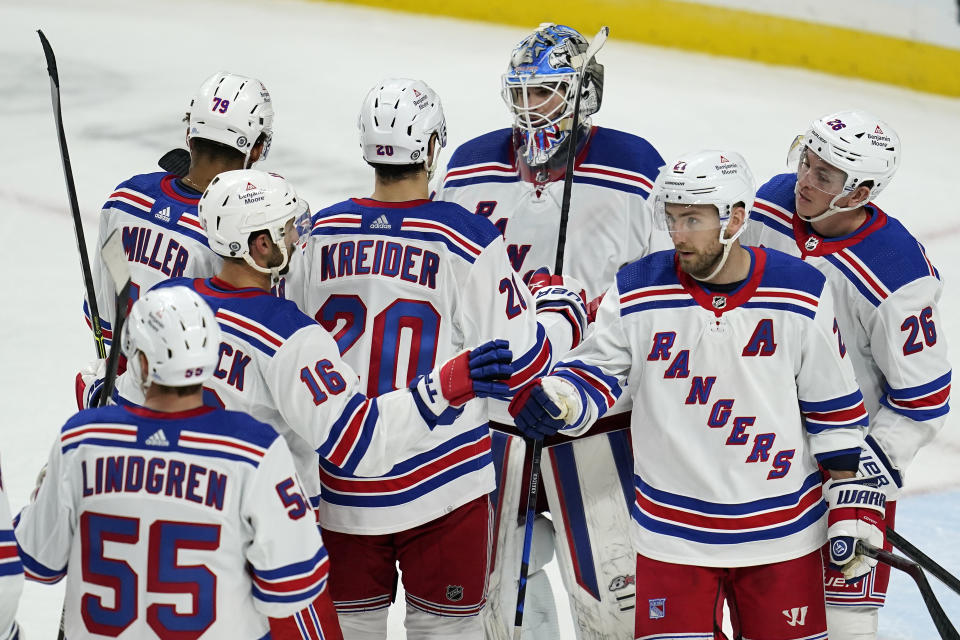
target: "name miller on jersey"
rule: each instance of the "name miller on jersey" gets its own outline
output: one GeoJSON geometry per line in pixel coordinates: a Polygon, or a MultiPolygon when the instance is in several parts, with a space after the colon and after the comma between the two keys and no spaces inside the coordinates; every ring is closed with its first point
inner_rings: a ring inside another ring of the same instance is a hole
{"type": "Polygon", "coordinates": [[[186,500],[222,511],[227,488],[228,476],[198,464],[158,457],[130,456],[121,455],[96,458],[92,463],[92,479],[86,459],[80,463],[82,479],[83,497],[113,493],[137,493],[160,494],[186,500]]]}
{"type": "Polygon", "coordinates": [[[164,233],[159,231],[154,235],[154,229],[147,227],[124,226],[122,232],[122,242],[124,251],[128,261],[143,264],[159,271],[169,277],[182,277],[189,259],[189,252],[175,239],[169,236],[164,243],[164,233]],[[161,252],[161,246],[166,248],[161,252]],[[163,256],[162,261],[157,258],[163,256]],[[172,259],[174,264],[169,265],[172,259]]]}
{"type": "Polygon", "coordinates": [[[402,243],[380,240],[345,240],[321,247],[321,281],[355,275],[378,275],[386,277],[397,278],[432,289],[436,289],[436,277],[440,263],[439,255],[431,251],[415,246],[402,243]]]}

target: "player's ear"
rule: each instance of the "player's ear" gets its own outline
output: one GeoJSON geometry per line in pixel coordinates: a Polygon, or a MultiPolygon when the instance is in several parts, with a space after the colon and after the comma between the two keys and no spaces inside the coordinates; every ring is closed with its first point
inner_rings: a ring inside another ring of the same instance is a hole
{"type": "Polygon", "coordinates": [[[731,208],[729,220],[725,232],[726,237],[732,237],[741,228],[745,221],[747,215],[744,203],[741,202],[736,204],[731,208]]]}
{"type": "Polygon", "coordinates": [[[850,206],[852,207],[866,204],[869,199],[872,186],[872,182],[869,187],[868,185],[864,184],[859,185],[849,197],[848,195],[848,204],[845,206],[850,206]]]}
{"type": "Polygon", "coordinates": [[[149,376],[148,361],[146,356],[142,351],[138,351],[137,356],[140,365],[141,379],[140,383],[145,384],[147,381],[149,376]]]}

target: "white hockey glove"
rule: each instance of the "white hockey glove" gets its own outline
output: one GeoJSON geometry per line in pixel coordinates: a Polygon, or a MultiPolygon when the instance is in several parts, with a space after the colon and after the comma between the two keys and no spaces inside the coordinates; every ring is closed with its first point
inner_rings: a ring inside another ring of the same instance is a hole
{"type": "Polygon", "coordinates": [[[510,404],[509,411],[518,429],[527,437],[536,440],[553,435],[577,419],[581,413],[580,395],[571,383],[553,376],[534,380],[518,392],[510,404]]]}
{"type": "Polygon", "coordinates": [[[512,354],[507,340],[492,340],[470,351],[465,350],[443,363],[427,374],[415,378],[409,385],[420,414],[431,428],[437,424],[450,424],[455,420],[464,404],[475,397],[496,397],[507,398],[511,388],[503,381],[513,375],[512,354]]]}
{"type": "Polygon", "coordinates": [[[533,273],[527,284],[533,294],[538,316],[548,313],[559,314],[569,323],[571,330],[571,348],[575,347],[581,342],[588,323],[588,314],[585,302],[585,290],[582,284],[574,278],[567,276],[552,275],[545,269],[540,269],[533,273]]]}
{"type": "Polygon", "coordinates": [[[882,548],[884,543],[884,524],[886,497],[876,477],[868,478],[854,478],[828,481],[825,486],[826,498],[829,506],[828,525],[828,536],[830,560],[831,565],[841,570],[847,583],[853,583],[868,575],[877,563],[875,559],[856,553],[856,542],[861,540],[877,548],[882,548]]]}
{"type": "Polygon", "coordinates": [[[872,436],[868,435],[865,439],[865,446],[861,454],[859,466],[859,474],[864,477],[877,477],[880,486],[889,501],[896,500],[903,485],[902,476],[899,470],[892,463],[880,445],[872,436]]]}
{"type": "Polygon", "coordinates": [[[75,381],[75,393],[78,410],[89,408],[97,405],[99,394],[102,389],[106,372],[106,359],[96,359],[89,363],[77,373],[75,381]]]}

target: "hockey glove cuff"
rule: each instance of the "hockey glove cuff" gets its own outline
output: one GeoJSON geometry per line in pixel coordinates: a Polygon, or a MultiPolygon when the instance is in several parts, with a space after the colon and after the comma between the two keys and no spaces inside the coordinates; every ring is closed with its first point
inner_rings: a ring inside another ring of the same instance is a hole
{"type": "Polygon", "coordinates": [[[903,485],[901,473],[893,464],[880,445],[872,436],[868,435],[865,439],[865,444],[860,459],[859,474],[865,477],[874,477],[878,479],[879,485],[886,495],[888,500],[896,500],[903,485]]]}
{"type": "Polygon", "coordinates": [[[856,541],[861,540],[876,548],[882,548],[884,543],[884,526],[886,498],[876,477],[827,481],[824,492],[829,506],[828,525],[828,540],[831,565],[841,570],[847,582],[856,582],[870,573],[878,560],[856,553],[856,541]]]}

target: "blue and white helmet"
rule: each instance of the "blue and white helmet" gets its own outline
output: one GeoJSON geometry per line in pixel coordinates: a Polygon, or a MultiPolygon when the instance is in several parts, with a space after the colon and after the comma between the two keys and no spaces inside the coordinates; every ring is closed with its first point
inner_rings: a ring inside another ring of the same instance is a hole
{"type": "Polygon", "coordinates": [[[502,97],[514,116],[514,126],[520,138],[520,152],[529,166],[543,165],[553,156],[572,130],[574,104],[578,88],[582,91],[579,118],[579,124],[587,123],[590,116],[599,110],[602,98],[604,68],[594,59],[586,68],[581,79],[578,69],[589,45],[585,37],[572,28],[552,23],[544,23],[513,50],[507,72],[502,77],[502,97]],[[546,97],[537,96],[534,104],[529,89],[533,87],[550,90],[546,97]],[[543,107],[549,103],[555,103],[547,109],[543,107]]]}

